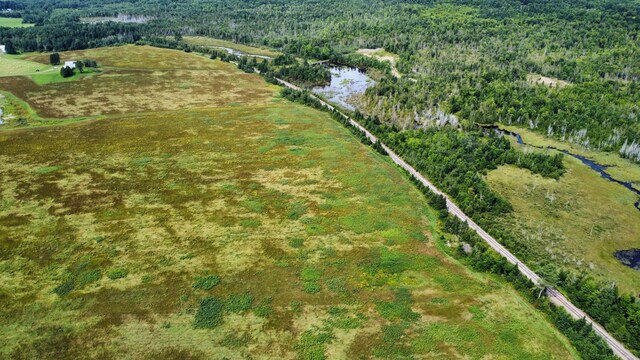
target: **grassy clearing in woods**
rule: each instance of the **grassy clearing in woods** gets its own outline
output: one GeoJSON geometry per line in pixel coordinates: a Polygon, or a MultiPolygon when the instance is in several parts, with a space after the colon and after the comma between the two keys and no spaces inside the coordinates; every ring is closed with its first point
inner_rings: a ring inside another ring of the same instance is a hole
{"type": "MultiPolygon", "coordinates": [[[[167,358],[346,359],[378,357],[398,358],[414,353],[426,359],[458,356],[526,359],[577,358],[568,341],[504,281],[470,271],[440,251],[442,241],[434,228],[435,216],[412,184],[388,160],[363,145],[325,113],[281,100],[257,75],[246,75],[228,65],[207,59],[208,82],[216,86],[231,82],[238,106],[228,106],[228,93],[214,92],[207,108],[112,115],[98,121],[0,132],[0,318],[0,358],[167,358]]],[[[92,50],[92,58],[102,54],[105,67],[120,61],[149,72],[160,62],[168,66],[187,55],[194,65],[203,59],[179,52],[138,47],[92,50]],[[146,69],[150,56],[158,59],[146,69]]],[[[109,111],[115,102],[97,102],[96,111],[109,111]]],[[[52,89],[35,88],[28,99],[36,99],[52,89]]],[[[99,91],[103,73],[79,82],[95,82],[99,91]]]]}
{"type": "Polygon", "coordinates": [[[34,25],[34,24],[24,24],[22,18],[20,18],[0,17],[0,27],[18,28],[19,27],[30,27],[34,25]]]}
{"type": "MultiPolygon", "coordinates": [[[[586,270],[598,278],[616,283],[622,291],[638,294],[640,290],[640,272],[623,265],[613,256],[614,251],[640,247],[640,212],[633,205],[639,199],[633,192],[607,180],[577,159],[566,155],[564,162],[568,172],[559,180],[545,179],[527,171],[508,166],[500,167],[488,174],[487,179],[492,188],[513,204],[515,211],[513,216],[504,218],[504,222],[511,225],[520,236],[535,253],[534,257],[553,258],[554,262],[571,269],[586,270]]],[[[640,167],[614,154],[590,151],[549,139],[520,128],[506,127],[511,131],[521,134],[525,142],[538,146],[553,146],[594,159],[596,162],[616,166],[607,170],[612,176],[636,184],[640,183],[640,167]]],[[[529,151],[544,151],[528,147],[529,151]]]]}
{"type": "Polygon", "coordinates": [[[213,46],[229,48],[240,52],[245,54],[252,55],[256,55],[274,57],[278,56],[280,53],[276,51],[264,48],[260,48],[239,44],[233,42],[212,38],[200,36],[185,36],[184,39],[185,42],[190,45],[205,46],[213,46]]]}

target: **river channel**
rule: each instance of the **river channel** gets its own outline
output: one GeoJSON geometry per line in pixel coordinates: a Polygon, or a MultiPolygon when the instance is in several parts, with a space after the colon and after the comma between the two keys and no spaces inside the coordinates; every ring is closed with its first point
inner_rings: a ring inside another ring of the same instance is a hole
{"type": "MultiPolygon", "coordinates": [[[[594,171],[600,174],[603,178],[620,185],[631,191],[640,197],[640,191],[629,182],[625,182],[615,178],[606,171],[613,166],[611,166],[600,164],[593,160],[581,155],[575,154],[563,149],[559,149],[552,146],[548,146],[544,147],[531,145],[524,142],[520,134],[500,128],[500,127],[491,125],[493,126],[482,126],[486,129],[491,129],[501,134],[511,136],[515,138],[518,144],[543,149],[550,149],[558,151],[577,159],[594,171]]],[[[640,249],[630,249],[626,250],[619,250],[614,253],[614,257],[623,264],[636,270],[640,270],[640,249]]],[[[633,205],[640,211],[640,199],[633,205]]]]}

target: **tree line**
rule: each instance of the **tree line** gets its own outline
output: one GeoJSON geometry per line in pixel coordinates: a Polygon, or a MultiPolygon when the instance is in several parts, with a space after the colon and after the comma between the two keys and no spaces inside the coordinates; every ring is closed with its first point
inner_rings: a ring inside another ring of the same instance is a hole
{"type": "MultiPolygon", "coordinates": [[[[479,271],[497,274],[513,285],[515,289],[519,292],[548,318],[562,333],[566,335],[572,344],[585,359],[603,359],[612,360],[616,359],[612,351],[602,339],[596,335],[592,328],[584,319],[574,320],[566,311],[551,304],[546,297],[540,297],[542,290],[521,274],[516,266],[509,263],[500,255],[490,250],[481,238],[463,222],[448,213],[445,197],[434,193],[415,178],[407,174],[422,193],[431,207],[438,212],[438,223],[441,231],[454,235],[457,239],[457,243],[451,254],[457,257],[470,266],[479,271]],[[465,250],[464,246],[468,246],[470,250],[465,250]]],[[[308,93],[285,88],[281,91],[283,96],[292,101],[308,105],[317,109],[330,112],[332,118],[347,127],[361,142],[386,155],[379,143],[372,144],[362,131],[350,124],[347,119],[338,111],[330,111],[325,107],[313,96],[308,93]]],[[[373,118],[365,118],[359,115],[360,123],[368,123],[368,128],[375,130],[380,127],[380,123],[373,118]]]]}

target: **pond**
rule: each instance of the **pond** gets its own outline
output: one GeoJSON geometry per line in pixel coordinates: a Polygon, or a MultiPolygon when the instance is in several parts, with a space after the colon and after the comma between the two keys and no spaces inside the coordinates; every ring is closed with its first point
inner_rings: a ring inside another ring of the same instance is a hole
{"type": "Polygon", "coordinates": [[[370,78],[366,73],[355,68],[336,66],[330,66],[331,77],[331,81],[329,85],[312,88],[312,92],[322,96],[329,101],[338,105],[344,108],[352,111],[356,110],[356,106],[352,103],[355,96],[364,94],[365,90],[374,85],[375,81],[370,78]]]}
{"type": "Polygon", "coordinates": [[[614,255],[621,263],[632,268],[636,270],[640,270],[640,249],[630,249],[628,250],[620,250],[615,252],[614,255]]]}

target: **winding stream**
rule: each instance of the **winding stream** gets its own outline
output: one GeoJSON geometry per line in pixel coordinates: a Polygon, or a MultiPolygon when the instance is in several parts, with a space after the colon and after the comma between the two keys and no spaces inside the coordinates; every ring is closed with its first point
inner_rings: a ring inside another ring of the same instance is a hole
{"type": "Polygon", "coordinates": [[[628,250],[620,250],[615,252],[614,255],[621,263],[634,269],[640,271],[640,249],[632,249],[628,250]]]}
{"type": "MultiPolygon", "coordinates": [[[[636,189],[632,183],[622,181],[611,176],[607,171],[611,166],[600,164],[593,160],[581,155],[575,154],[563,149],[559,149],[552,146],[536,146],[525,143],[520,134],[500,128],[499,126],[492,125],[490,126],[481,126],[484,128],[493,130],[500,134],[511,136],[515,138],[518,144],[541,149],[550,149],[558,151],[575,158],[579,160],[593,170],[599,173],[605,179],[623,186],[634,193],[639,196],[639,200],[633,205],[640,211],[640,190],[636,189]]],[[[640,249],[629,249],[627,250],[619,250],[613,253],[614,257],[624,265],[640,271],[640,249]]]]}
{"type": "MultiPolygon", "coordinates": [[[[599,173],[605,179],[623,186],[640,197],[640,190],[634,187],[631,182],[625,182],[615,178],[607,172],[607,169],[611,168],[612,166],[600,164],[595,161],[584,156],[572,153],[566,150],[557,148],[553,146],[537,146],[525,143],[520,134],[506,130],[494,125],[482,126],[481,127],[494,130],[500,134],[512,136],[516,139],[518,144],[541,149],[549,149],[558,151],[575,158],[579,160],[593,170],[599,173]]],[[[633,205],[640,211],[640,199],[633,205]]]]}

